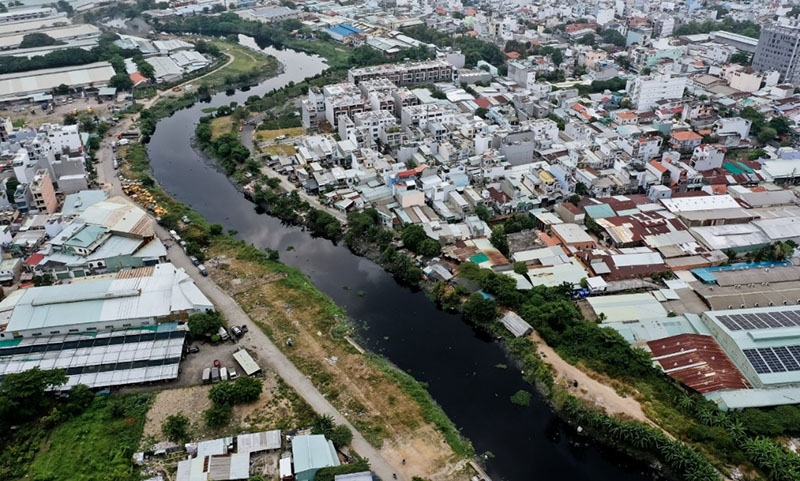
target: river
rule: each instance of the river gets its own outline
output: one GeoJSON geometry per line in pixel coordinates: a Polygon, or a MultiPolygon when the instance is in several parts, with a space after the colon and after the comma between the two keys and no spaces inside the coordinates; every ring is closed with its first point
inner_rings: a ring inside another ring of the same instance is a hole
{"type": "MultiPolygon", "coordinates": [[[[253,206],[205,156],[193,149],[191,139],[202,109],[235,101],[241,104],[249,95],[262,95],[291,81],[296,82],[325,70],[323,58],[292,51],[267,48],[263,52],[278,58],[285,66],[283,73],[244,92],[215,94],[210,101],[179,112],[159,123],[148,147],[155,179],[176,199],[190,206],[210,221],[238,231],[238,237],[262,248],[267,247],[279,250],[282,261],[305,272],[317,287],[331,297],[355,320],[360,337],[368,348],[383,355],[395,364],[429,386],[430,393],[453,421],[472,442],[478,453],[491,452],[486,471],[494,480],[581,481],[638,481],[653,478],[647,469],[618,454],[586,443],[584,438],[577,438],[563,425],[543,398],[535,393],[531,405],[524,408],[512,405],[508,398],[519,389],[536,391],[521,379],[521,375],[508,358],[501,345],[478,333],[457,316],[440,311],[424,295],[399,285],[377,265],[323,239],[315,239],[299,228],[283,226],[278,219],[256,213],[253,206]]],[[[251,38],[241,37],[242,44],[257,48],[251,38]]]]}

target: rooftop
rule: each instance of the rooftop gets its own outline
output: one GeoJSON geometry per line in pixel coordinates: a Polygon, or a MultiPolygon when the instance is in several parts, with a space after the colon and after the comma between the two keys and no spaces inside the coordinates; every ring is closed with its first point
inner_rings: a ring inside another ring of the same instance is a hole
{"type": "Polygon", "coordinates": [[[204,296],[186,273],[171,264],[159,264],[155,266],[121,271],[113,275],[98,276],[77,281],[70,284],[29,288],[17,301],[5,332],[15,332],[46,329],[67,325],[89,324],[130,319],[160,318],[184,311],[213,309],[211,302],[204,296]]]}

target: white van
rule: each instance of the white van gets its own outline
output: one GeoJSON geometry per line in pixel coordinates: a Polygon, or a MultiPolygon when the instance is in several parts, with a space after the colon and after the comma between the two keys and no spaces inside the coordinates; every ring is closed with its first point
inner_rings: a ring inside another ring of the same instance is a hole
{"type": "Polygon", "coordinates": [[[226,381],[229,379],[228,375],[228,371],[226,367],[221,367],[220,370],[220,377],[221,381],[226,381]]]}

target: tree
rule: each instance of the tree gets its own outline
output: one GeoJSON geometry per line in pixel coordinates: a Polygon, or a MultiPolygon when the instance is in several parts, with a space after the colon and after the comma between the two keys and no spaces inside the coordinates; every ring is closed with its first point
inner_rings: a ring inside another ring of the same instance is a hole
{"type": "Polygon", "coordinates": [[[777,136],[777,130],[771,127],[764,127],[758,131],[757,137],[760,143],[764,144],[772,140],[777,136]]]}
{"type": "Polygon", "coordinates": [[[487,221],[491,218],[491,214],[489,210],[485,205],[481,204],[480,204],[475,208],[475,212],[479,219],[485,222],[487,221]]]}
{"type": "Polygon", "coordinates": [[[467,300],[463,305],[463,314],[467,320],[476,324],[483,325],[487,325],[496,320],[499,314],[495,301],[487,298],[475,291],[467,300]]]}
{"type": "Polygon", "coordinates": [[[786,117],[777,115],[772,117],[768,123],[769,127],[770,127],[776,130],[778,136],[782,137],[790,133],[791,129],[791,122],[786,117]]]}
{"type": "Polygon", "coordinates": [[[479,107],[475,110],[474,114],[479,117],[485,119],[488,112],[489,111],[485,108],[483,107],[479,107]]]}
{"type": "Polygon", "coordinates": [[[214,405],[232,405],[235,403],[236,395],[236,389],[233,383],[229,382],[222,382],[213,386],[210,390],[208,396],[214,405]]]}
{"type": "Polygon", "coordinates": [[[32,419],[35,415],[44,411],[51,403],[53,399],[52,389],[67,382],[67,377],[64,370],[43,370],[36,367],[29,370],[13,374],[6,374],[0,386],[0,421],[7,426],[18,424],[32,419]]]}
{"type": "Polygon", "coordinates": [[[621,33],[616,30],[609,29],[604,31],[600,34],[604,41],[619,47],[624,47],[626,43],[626,38],[621,33]]]}
{"type": "Polygon", "coordinates": [[[19,45],[19,48],[30,48],[48,46],[60,44],[64,42],[60,42],[55,39],[44,33],[38,32],[28,34],[24,35],[22,40],[19,45]]]}
{"type": "Polygon", "coordinates": [[[207,427],[211,429],[218,429],[227,425],[230,421],[232,417],[232,409],[230,405],[223,405],[213,404],[210,408],[203,412],[203,416],[207,427]]]}
{"type": "Polygon", "coordinates": [[[505,256],[509,256],[509,246],[507,236],[503,227],[504,226],[498,226],[493,229],[491,235],[489,239],[493,246],[505,256]]]}
{"type": "Polygon", "coordinates": [[[223,327],[223,321],[220,315],[215,312],[208,312],[206,313],[200,313],[189,316],[187,324],[190,332],[194,337],[209,336],[217,333],[220,327],[223,327]]]}
{"type": "Polygon", "coordinates": [[[65,406],[64,411],[72,415],[76,415],[81,413],[84,411],[93,403],[95,396],[94,392],[87,386],[83,384],[78,384],[71,388],[68,395],[68,404],[65,406]]]}
{"type": "Polygon", "coordinates": [[[422,242],[428,238],[427,234],[422,226],[418,224],[409,224],[402,229],[401,238],[405,247],[412,251],[416,252],[422,242]]]}
{"type": "Polygon", "coordinates": [[[743,118],[751,121],[751,132],[758,132],[764,127],[765,123],[764,116],[759,111],[752,107],[749,106],[742,109],[739,115],[743,118]]]}
{"type": "Polygon", "coordinates": [[[739,50],[730,56],[729,61],[732,63],[736,63],[745,66],[750,65],[751,61],[751,56],[749,53],[739,50]]]}
{"type": "Polygon", "coordinates": [[[155,68],[151,64],[144,60],[136,63],[138,71],[144,76],[153,81],[157,80],[156,79],[155,74],[155,68]]]}
{"type": "Polygon", "coordinates": [[[578,43],[585,45],[592,45],[596,44],[595,35],[591,33],[587,33],[579,39],[578,38],[578,43]]]}
{"type": "Polygon", "coordinates": [[[58,1],[55,6],[58,11],[61,12],[67,13],[67,15],[71,15],[72,14],[74,9],[73,8],[70,4],[70,3],[65,0],[58,0],[58,1]]]}
{"type": "Polygon", "coordinates": [[[513,268],[514,272],[521,275],[526,275],[528,272],[528,267],[526,263],[524,262],[518,261],[520,262],[515,262],[513,268]]]}
{"type": "Polygon", "coordinates": [[[111,78],[109,82],[109,86],[115,88],[119,90],[129,90],[133,87],[133,83],[129,76],[125,73],[118,73],[111,78]]]}
{"type": "Polygon", "coordinates": [[[163,423],[161,427],[162,433],[169,441],[180,444],[187,442],[190,438],[189,434],[190,420],[181,412],[168,416],[163,423]]]}
{"type": "Polygon", "coordinates": [[[328,438],[337,448],[341,448],[349,445],[352,441],[353,437],[353,433],[347,426],[343,425],[336,425],[331,432],[328,438]]]}
{"type": "Polygon", "coordinates": [[[251,377],[240,377],[233,383],[234,389],[234,403],[239,404],[244,404],[254,402],[259,399],[263,389],[263,385],[262,381],[251,377]]]}

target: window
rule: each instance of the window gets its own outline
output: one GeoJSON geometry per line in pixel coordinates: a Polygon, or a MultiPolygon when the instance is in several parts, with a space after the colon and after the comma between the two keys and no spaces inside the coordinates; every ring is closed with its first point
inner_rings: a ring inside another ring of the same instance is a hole
{"type": "Polygon", "coordinates": [[[95,327],[89,327],[85,329],[88,331],[95,331],[98,329],[95,327]]]}
{"type": "Polygon", "coordinates": [[[42,333],[40,332],[36,333],[34,333],[30,334],[34,337],[37,337],[42,335],[42,333]]]}
{"type": "Polygon", "coordinates": [[[123,324],[123,327],[131,327],[131,324],[129,323],[125,324],[123,324]]]}
{"type": "Polygon", "coordinates": [[[60,331],[58,330],[54,330],[56,331],[50,331],[50,334],[53,335],[60,334],[60,331]]]}
{"type": "Polygon", "coordinates": [[[79,332],[79,329],[69,329],[69,332],[79,332]]]}
{"type": "Polygon", "coordinates": [[[105,329],[112,329],[115,327],[112,325],[107,325],[106,324],[105,329]]]}

